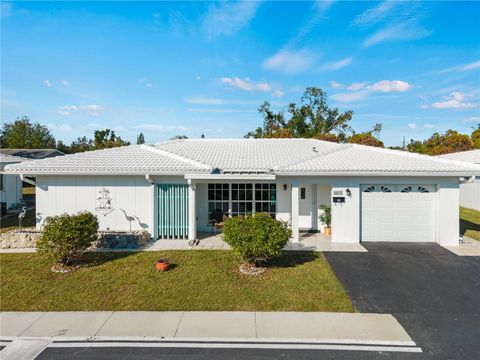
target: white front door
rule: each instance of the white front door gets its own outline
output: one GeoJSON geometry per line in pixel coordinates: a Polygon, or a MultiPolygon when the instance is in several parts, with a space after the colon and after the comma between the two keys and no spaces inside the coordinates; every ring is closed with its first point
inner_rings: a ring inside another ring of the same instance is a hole
{"type": "Polygon", "coordinates": [[[315,208],[314,207],[313,185],[309,184],[300,186],[299,203],[299,228],[303,230],[308,230],[312,229],[312,219],[314,219],[315,208]]]}
{"type": "Polygon", "coordinates": [[[413,185],[362,185],[362,241],[418,242],[435,242],[435,220],[436,216],[435,199],[435,185],[428,185],[411,184],[413,185]]]}

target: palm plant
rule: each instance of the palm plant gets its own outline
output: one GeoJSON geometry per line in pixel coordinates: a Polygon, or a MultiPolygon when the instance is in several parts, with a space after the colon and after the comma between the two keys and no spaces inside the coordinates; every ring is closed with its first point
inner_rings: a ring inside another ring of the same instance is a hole
{"type": "Polygon", "coordinates": [[[323,212],[319,217],[320,220],[325,226],[330,227],[331,223],[331,207],[332,206],[323,204],[319,206],[319,208],[324,211],[323,212]]]}

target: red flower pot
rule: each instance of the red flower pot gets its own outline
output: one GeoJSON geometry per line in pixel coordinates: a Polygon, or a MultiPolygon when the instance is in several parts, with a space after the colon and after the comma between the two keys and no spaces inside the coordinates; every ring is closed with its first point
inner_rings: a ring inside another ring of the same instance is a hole
{"type": "Polygon", "coordinates": [[[155,267],[157,271],[167,271],[169,268],[169,263],[168,259],[164,258],[157,260],[155,267]]]}

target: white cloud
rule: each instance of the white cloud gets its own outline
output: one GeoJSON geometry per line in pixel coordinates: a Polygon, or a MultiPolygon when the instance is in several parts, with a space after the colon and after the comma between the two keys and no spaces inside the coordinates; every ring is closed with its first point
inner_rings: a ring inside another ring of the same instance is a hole
{"type": "Polygon", "coordinates": [[[271,90],[270,84],[263,82],[258,82],[256,83],[247,78],[243,79],[236,77],[222,77],[220,80],[222,83],[234,88],[237,88],[246,91],[259,91],[266,92],[271,90]]]}
{"type": "Polygon", "coordinates": [[[440,71],[440,73],[453,72],[453,71],[460,72],[464,72],[477,69],[480,69],[480,61],[476,61],[471,63],[470,63],[452,67],[445,69],[440,71]]]}
{"type": "Polygon", "coordinates": [[[473,117],[469,117],[465,119],[464,120],[464,121],[473,122],[480,122],[480,116],[471,116],[473,117]]]}
{"type": "Polygon", "coordinates": [[[425,29],[414,21],[407,21],[399,23],[389,25],[378,31],[372,35],[363,42],[363,47],[368,47],[389,41],[406,41],[419,39],[428,36],[431,32],[425,29]]]}
{"type": "Polygon", "coordinates": [[[335,81],[330,81],[329,84],[332,88],[339,89],[344,87],[344,85],[335,81]]]}
{"type": "Polygon", "coordinates": [[[313,3],[311,9],[309,13],[309,17],[302,27],[298,31],[294,37],[287,43],[291,45],[298,42],[314,29],[316,25],[326,18],[325,14],[328,10],[336,1],[325,0],[321,0],[323,1],[318,0],[313,3]]]}
{"type": "Polygon", "coordinates": [[[444,97],[444,101],[435,102],[430,105],[423,105],[422,108],[426,108],[430,107],[438,109],[464,109],[471,108],[475,107],[475,104],[463,101],[465,100],[465,94],[458,92],[453,92],[449,95],[444,97]]]}
{"type": "Polygon", "coordinates": [[[368,86],[367,88],[372,91],[387,93],[390,92],[404,92],[408,90],[413,86],[408,83],[403,81],[397,80],[384,80],[377,82],[372,85],[368,86]]]}
{"type": "Polygon", "coordinates": [[[280,90],[281,89],[276,89],[272,94],[273,97],[283,97],[285,95],[284,91],[280,90]]]}
{"type": "Polygon", "coordinates": [[[229,36],[237,32],[243,28],[249,25],[250,21],[254,18],[255,14],[260,2],[254,1],[247,1],[230,2],[223,2],[219,4],[214,4],[210,5],[208,11],[203,20],[202,26],[207,38],[214,39],[223,36],[229,36]]]}
{"type": "Polygon", "coordinates": [[[369,25],[377,22],[385,17],[396,5],[400,3],[399,1],[386,0],[380,3],[374,7],[369,9],[365,11],[361,14],[357,16],[353,22],[353,25],[369,25]]]}
{"type": "Polygon", "coordinates": [[[84,112],[88,115],[93,117],[98,116],[102,111],[103,113],[104,109],[101,105],[92,104],[90,105],[81,105],[83,106],[72,105],[60,106],[56,113],[62,116],[67,116],[71,114],[73,112],[80,111],[84,112]]]}
{"type": "Polygon", "coordinates": [[[264,60],[263,67],[269,70],[273,70],[282,72],[288,74],[294,74],[302,72],[306,70],[312,66],[316,60],[316,56],[310,51],[306,49],[292,50],[282,49],[275,54],[268,58],[264,60]]]}
{"type": "Polygon", "coordinates": [[[416,129],[417,127],[418,126],[414,123],[409,123],[408,126],[410,129],[416,129]]]}
{"type": "Polygon", "coordinates": [[[357,83],[353,83],[347,87],[347,90],[354,91],[356,91],[364,89],[367,85],[367,83],[363,82],[359,82],[357,83]]]}
{"type": "MultiPolygon", "coordinates": [[[[382,80],[370,85],[364,82],[360,83],[353,83],[347,86],[346,89],[352,92],[340,93],[332,95],[332,99],[341,102],[351,102],[361,100],[365,98],[374,93],[404,92],[410,89],[413,86],[406,82],[398,80],[382,80]]],[[[343,87],[345,87],[341,84],[335,83],[343,87]]]]}
{"type": "Polygon", "coordinates": [[[431,124],[424,124],[423,127],[428,129],[432,129],[435,128],[435,125],[431,124]]]}
{"type": "Polygon", "coordinates": [[[332,95],[331,97],[333,100],[345,103],[346,102],[351,102],[361,100],[365,98],[369,95],[369,91],[363,90],[365,91],[352,92],[344,93],[340,93],[332,95]]]}
{"type": "Polygon", "coordinates": [[[319,71],[335,71],[343,68],[347,66],[352,63],[353,59],[353,57],[349,57],[333,62],[324,64],[319,67],[319,71]]]}
{"type": "Polygon", "coordinates": [[[217,98],[212,98],[200,96],[192,96],[186,98],[186,102],[189,103],[193,104],[212,105],[220,105],[225,104],[225,100],[217,98]]]}
{"type": "Polygon", "coordinates": [[[195,78],[196,80],[200,80],[201,78],[201,77],[197,75],[195,78]]]}
{"type": "Polygon", "coordinates": [[[48,80],[43,80],[43,82],[48,88],[52,87],[52,85],[51,81],[47,79],[48,80]]]}
{"type": "Polygon", "coordinates": [[[70,85],[69,81],[65,80],[62,80],[61,83],[63,86],[69,86],[70,85]]]}

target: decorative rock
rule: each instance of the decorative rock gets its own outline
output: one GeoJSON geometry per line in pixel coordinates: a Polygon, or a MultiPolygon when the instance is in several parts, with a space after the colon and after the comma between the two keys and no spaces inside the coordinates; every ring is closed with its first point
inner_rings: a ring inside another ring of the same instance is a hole
{"type": "Polygon", "coordinates": [[[34,229],[22,229],[21,231],[17,230],[13,230],[9,232],[0,235],[0,249],[19,248],[31,248],[35,247],[35,243],[41,236],[42,232],[34,229]]]}

